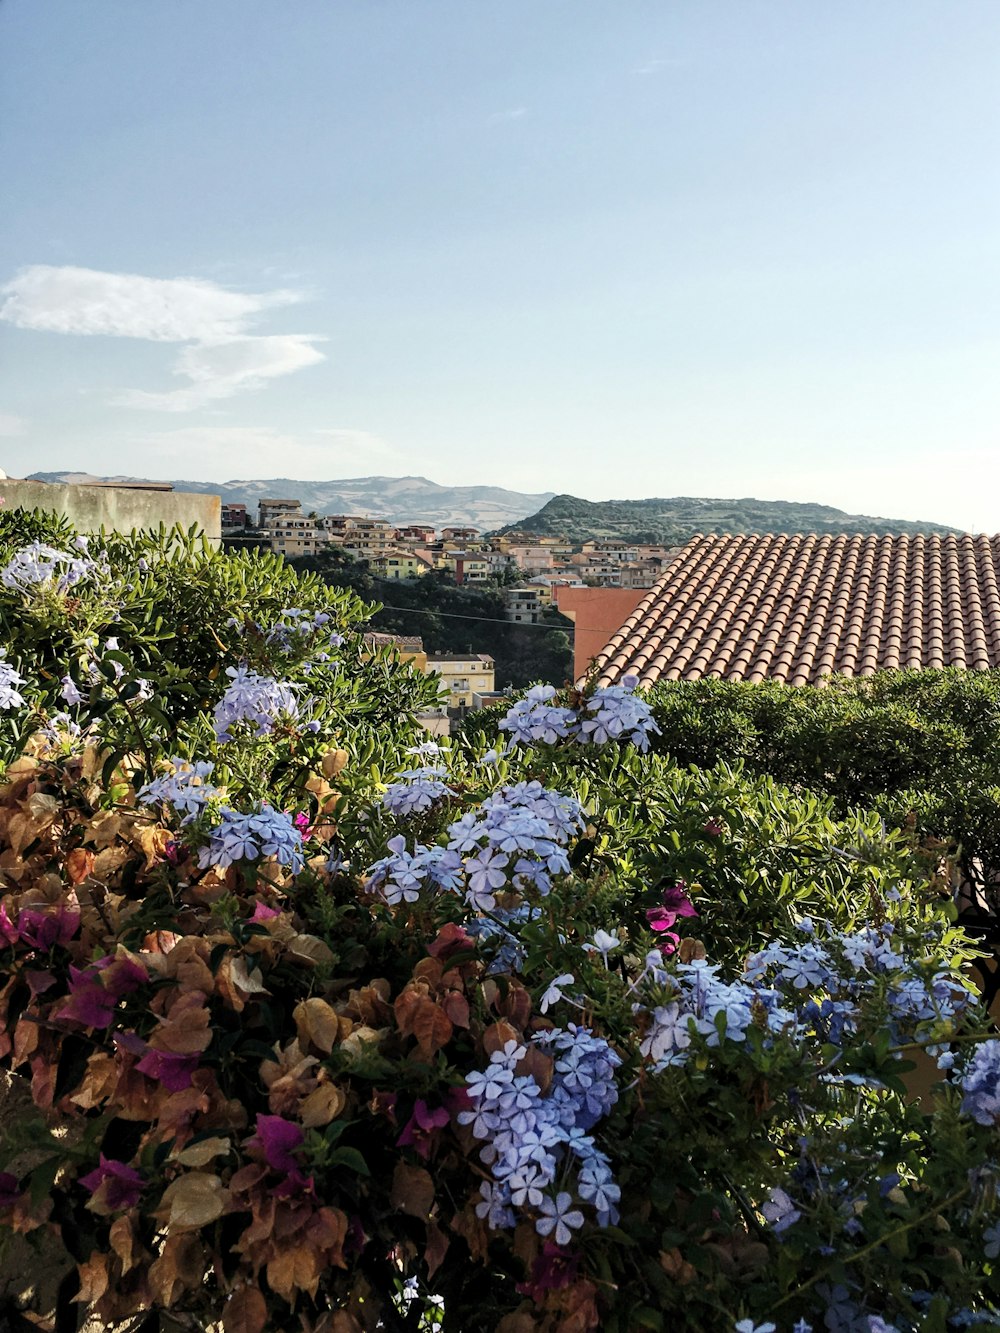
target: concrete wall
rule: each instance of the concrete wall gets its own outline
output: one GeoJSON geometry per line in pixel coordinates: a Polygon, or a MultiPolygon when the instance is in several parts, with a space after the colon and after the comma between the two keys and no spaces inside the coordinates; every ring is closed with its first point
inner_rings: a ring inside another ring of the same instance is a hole
{"type": "Polygon", "coordinates": [[[0,481],[0,493],[6,509],[36,509],[65,515],[81,532],[92,533],[102,528],[124,533],[139,529],[158,528],[161,523],[168,527],[178,523],[187,530],[193,523],[212,541],[219,542],[221,534],[221,502],[219,496],[180,492],[37,482],[7,479],[0,481]]]}

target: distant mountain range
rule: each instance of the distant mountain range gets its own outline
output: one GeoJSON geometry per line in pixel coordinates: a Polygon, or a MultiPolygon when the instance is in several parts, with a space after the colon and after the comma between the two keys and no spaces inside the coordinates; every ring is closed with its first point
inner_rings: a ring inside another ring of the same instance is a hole
{"type": "MultiPolygon", "coordinates": [[[[578,542],[593,538],[613,538],[631,541],[682,544],[693,532],[946,533],[957,531],[944,525],[850,514],[825,505],[795,502],[681,497],[593,502],[570,495],[521,493],[491,486],[448,487],[421,477],[370,477],[325,481],[302,481],[286,478],[208,483],[181,479],[170,482],[176,490],[219,495],[224,503],[244,503],[254,515],[260,498],[299,499],[306,513],[349,513],[401,523],[426,523],[440,530],[443,526],[475,526],[483,532],[520,531],[541,535],[564,536],[578,542]]],[[[74,472],[38,472],[28,479],[56,483],[135,482],[144,479],[124,476],[104,477],[74,472]]]]}
{"type": "MultiPolygon", "coordinates": [[[[373,477],[324,481],[301,481],[285,478],[258,480],[233,480],[218,484],[179,479],[170,481],[175,490],[219,495],[224,503],[244,503],[254,515],[260,498],[299,499],[306,513],[345,513],[385,519],[398,524],[408,522],[429,524],[439,529],[445,526],[474,526],[486,532],[518,521],[540,509],[552,496],[551,492],[526,494],[491,486],[442,486],[422,477],[373,477]]],[[[105,477],[73,472],[37,472],[27,479],[55,483],[134,482],[145,479],[123,476],[105,477]]]]}
{"type": "Polygon", "coordinates": [[[795,502],[681,497],[592,502],[566,494],[554,496],[535,514],[508,524],[503,532],[518,531],[540,535],[564,536],[577,542],[591,538],[607,538],[672,545],[684,542],[694,533],[739,533],[743,532],[900,534],[921,532],[943,534],[958,531],[943,525],[850,514],[825,505],[795,502]]]}

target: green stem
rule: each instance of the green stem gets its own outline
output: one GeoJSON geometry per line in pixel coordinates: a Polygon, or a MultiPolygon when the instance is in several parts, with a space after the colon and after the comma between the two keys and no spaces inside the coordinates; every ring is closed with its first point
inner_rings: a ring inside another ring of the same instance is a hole
{"type": "MultiPolygon", "coordinates": [[[[896,1227],[869,1243],[842,1261],[844,1266],[857,1263],[868,1254],[882,1247],[895,1236],[903,1234],[940,1213],[968,1195],[970,1186],[966,1185],[962,1189],[933,1205],[915,1218],[901,1223],[896,1227]]],[[[771,1308],[776,1309],[787,1303],[810,1288],[830,1273],[832,1268],[827,1266],[773,1304],[771,1308]]]]}

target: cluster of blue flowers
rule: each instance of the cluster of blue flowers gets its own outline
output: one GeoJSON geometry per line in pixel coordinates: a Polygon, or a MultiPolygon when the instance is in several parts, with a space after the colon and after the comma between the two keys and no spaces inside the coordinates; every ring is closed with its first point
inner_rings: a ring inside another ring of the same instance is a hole
{"type": "Polygon", "coordinates": [[[536,780],[506,787],[486,800],[476,811],[470,811],[448,827],[449,849],[463,855],[467,903],[476,911],[491,911],[495,906],[495,893],[511,888],[520,891],[533,886],[543,897],[551,891],[552,876],[570,872],[566,847],[572,836],[584,827],[582,809],[574,799],[544,788],[536,780]]]}
{"type": "Polygon", "coordinates": [[[389,854],[367,870],[369,890],[381,893],[388,905],[416,901],[423,887],[458,892],[464,889],[466,902],[475,912],[492,911],[496,905],[496,893],[510,889],[521,891],[531,887],[544,896],[550,891],[553,875],[569,873],[566,845],[584,825],[582,809],[574,799],[548,790],[535,780],[505,787],[449,826],[447,847],[417,846],[412,854],[406,851],[405,839],[398,837],[388,843],[389,854]]]}
{"type": "MultiPolygon", "coordinates": [[[[742,1042],[752,1021],[794,1039],[810,1037],[841,1047],[857,1033],[865,1005],[884,1002],[888,1029],[894,1043],[941,1035],[941,1044],[927,1047],[932,1054],[945,1051],[949,1033],[972,1000],[958,975],[942,970],[927,976],[892,946],[894,928],[891,921],[844,934],[829,927],[821,940],[812,921],[802,923],[806,939],[796,947],[774,941],[748,960],[743,977],[728,982],[720,978],[718,966],[703,961],[677,965],[670,973],[656,949],[647,956],[644,980],[667,994],[654,1008],[641,1048],[657,1070],[687,1063],[693,1038],[704,1037],[709,1047],[718,1047],[722,1039],[742,1042]]],[[[942,1055],[944,1068],[952,1057],[942,1055]]]]}
{"type": "Polygon", "coordinates": [[[0,649],[0,712],[25,705],[25,699],[15,687],[26,683],[20,673],[9,663],[5,660],[6,654],[6,649],[0,649]]]}
{"type": "Polygon", "coordinates": [[[579,1202],[592,1206],[599,1226],[617,1223],[620,1190],[615,1182],[608,1157],[597,1146],[589,1131],[611,1110],[619,1097],[613,1074],[622,1061],[606,1042],[583,1026],[572,1025],[542,1033],[531,1040],[554,1060],[552,1084],[546,1096],[533,1076],[516,1072],[528,1048],[512,1040],[491,1055],[488,1069],[467,1075],[466,1088],[471,1108],[458,1114],[460,1123],[469,1124],[475,1137],[486,1141],[479,1157],[490,1167],[493,1181],[483,1183],[476,1211],[493,1228],[511,1228],[517,1223],[515,1209],[530,1210],[538,1233],[566,1246],[585,1221],[579,1202]],[[557,1186],[567,1184],[570,1170],[575,1168],[575,1195],[557,1186]]]}
{"type": "Polygon", "coordinates": [[[257,737],[271,733],[279,721],[293,719],[298,716],[298,703],[292,686],[259,674],[244,666],[226,669],[232,680],[213,710],[216,738],[223,742],[232,740],[232,728],[241,724],[249,724],[257,737]]]}
{"type": "MultiPolygon", "coordinates": [[[[640,1052],[653,1062],[654,1071],[659,1072],[668,1067],[686,1064],[691,1054],[692,1038],[704,1037],[709,1048],[718,1048],[723,1040],[742,1042],[754,1018],[754,1001],[763,999],[768,993],[754,988],[741,979],[728,982],[719,977],[719,965],[702,960],[677,965],[674,973],[666,972],[660,952],[654,949],[646,958],[646,975],[655,985],[668,988],[667,1000],[652,1009],[650,1025],[640,1044],[640,1052]]],[[[795,1025],[796,1015],[772,1000],[766,1009],[768,1026],[775,1032],[795,1025]]],[[[644,1010],[644,1005],[635,1005],[637,1011],[644,1010]]]]}
{"type": "Polygon", "coordinates": [[[37,540],[16,553],[0,573],[0,582],[5,587],[24,594],[29,594],[44,587],[50,587],[61,594],[93,574],[99,566],[86,555],[86,537],[76,538],[80,554],[61,551],[37,540]]]}
{"type": "Polygon", "coordinates": [[[407,852],[405,838],[400,835],[389,840],[387,844],[389,855],[373,864],[366,872],[368,890],[380,894],[389,907],[417,901],[428,886],[437,891],[460,891],[462,886],[462,859],[457,853],[439,846],[418,845],[412,854],[407,852]]]}
{"type": "MultiPolygon", "coordinates": [[[[307,647],[313,650],[311,654],[313,663],[329,662],[332,649],[343,644],[343,636],[336,631],[329,613],[321,611],[313,612],[295,607],[283,608],[277,619],[267,632],[265,638],[268,644],[289,653],[300,653],[307,647]]],[[[308,672],[311,663],[306,663],[304,669],[308,672]]]]}
{"type": "Polygon", "coordinates": [[[407,818],[428,812],[438,801],[456,794],[444,780],[448,771],[440,765],[428,765],[404,771],[399,776],[399,780],[388,785],[380,803],[396,818],[407,818]]]}
{"type": "MultiPolygon", "coordinates": [[[[939,970],[928,975],[893,947],[895,928],[891,920],[844,934],[827,925],[825,938],[818,935],[816,925],[807,919],[801,927],[808,941],[794,948],[774,942],[748,960],[745,975],[766,1002],[770,992],[758,988],[768,978],[775,989],[798,1007],[797,1023],[823,1040],[840,1046],[856,1033],[862,1006],[883,995],[887,1009],[886,1024],[893,1043],[942,1035],[942,1045],[928,1045],[929,1054],[944,1053],[948,1034],[971,1003],[972,996],[956,973],[939,970]]],[[[941,1055],[946,1068],[949,1056],[941,1055]]]]}
{"type": "Polygon", "coordinates": [[[510,733],[510,745],[521,743],[528,745],[540,743],[552,745],[569,739],[603,746],[611,741],[628,741],[644,752],[649,749],[651,736],[660,732],[648,704],[634,694],[639,678],[629,675],[618,685],[597,690],[583,700],[579,709],[554,703],[558,693],[553,686],[535,686],[511,708],[499,725],[500,729],[510,733]]]}
{"type": "Polygon", "coordinates": [[[295,875],[302,871],[304,863],[301,833],[288,814],[262,803],[256,811],[245,815],[225,806],[219,812],[220,823],[210,831],[208,843],[199,850],[198,863],[203,869],[212,866],[223,869],[242,859],[249,861],[273,857],[295,875]]]}
{"type": "Polygon", "coordinates": [[[962,1070],[959,1081],[963,1093],[962,1112],[971,1116],[977,1123],[985,1126],[1000,1125],[1000,1040],[990,1039],[979,1044],[972,1057],[962,1070]]]}
{"type": "Polygon", "coordinates": [[[182,824],[189,823],[202,813],[209,801],[223,794],[223,790],[208,782],[215,766],[210,762],[190,762],[174,757],[169,760],[172,770],[146,784],[137,794],[137,802],[147,807],[166,803],[183,815],[182,824]]]}

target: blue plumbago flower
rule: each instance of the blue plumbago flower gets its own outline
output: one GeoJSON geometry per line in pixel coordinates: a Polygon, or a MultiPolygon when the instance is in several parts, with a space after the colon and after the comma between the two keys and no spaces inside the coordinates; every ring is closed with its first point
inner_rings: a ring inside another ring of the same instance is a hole
{"type": "Polygon", "coordinates": [[[786,1191],[776,1187],[771,1190],[769,1199],[761,1205],[761,1212],[777,1236],[781,1234],[801,1218],[801,1211],[786,1191]]]}
{"type": "MultiPolygon", "coordinates": [[[[689,1057],[692,1037],[704,1037],[709,1048],[720,1047],[722,1040],[743,1042],[752,1020],[752,1003],[761,1000],[761,994],[743,980],[727,983],[718,976],[719,966],[701,960],[678,966],[674,975],[665,974],[666,983],[675,991],[666,1003],[654,1008],[650,1025],[640,1044],[640,1051],[654,1062],[654,1070],[685,1064],[689,1057]]],[[[768,1026],[772,1031],[782,1031],[787,1027],[788,1013],[779,1007],[769,1007],[764,1003],[763,1008],[768,1026]]],[[[660,985],[656,966],[645,975],[660,985]]]]}
{"type": "Polygon", "coordinates": [[[541,915],[541,909],[525,903],[513,908],[494,908],[490,916],[474,917],[464,923],[464,929],[471,935],[479,939],[490,941],[493,946],[493,953],[487,968],[487,975],[518,973],[524,965],[526,951],[515,933],[516,928],[541,915]]]}
{"type": "Polygon", "coordinates": [[[68,713],[60,712],[52,715],[42,730],[42,734],[51,742],[58,745],[71,745],[75,741],[79,741],[84,734],[81,726],[72,719],[68,713]]]}
{"type": "Polygon", "coordinates": [[[15,687],[26,683],[24,679],[12,665],[4,660],[6,653],[6,649],[0,649],[0,712],[25,705],[25,700],[15,687]]]}
{"type": "MultiPolygon", "coordinates": [[[[932,1034],[951,1024],[967,1009],[972,999],[958,975],[941,970],[929,977],[915,968],[892,946],[893,924],[889,922],[842,934],[825,922],[827,939],[821,944],[815,937],[796,947],[774,942],[748,960],[744,976],[759,987],[764,978],[774,976],[770,1002],[762,989],[757,993],[767,1003],[775,1003],[781,991],[794,1009],[797,1020],[809,1027],[824,1040],[840,1045],[856,1032],[861,1003],[869,996],[886,994],[891,1019],[890,1032],[894,1041],[932,1034]]],[[[936,1055],[944,1046],[929,1046],[929,1054],[936,1055]]]]}
{"type": "Polygon", "coordinates": [[[607,968],[609,954],[623,945],[616,932],[608,932],[600,929],[595,932],[591,942],[585,943],[582,947],[587,951],[599,953],[602,958],[605,968],[607,968]]]}
{"type": "Polygon", "coordinates": [[[257,810],[248,814],[242,814],[227,807],[220,809],[220,822],[210,833],[210,842],[199,850],[199,865],[203,868],[214,866],[223,869],[239,860],[254,860],[271,857],[297,875],[303,868],[302,835],[289,815],[262,803],[257,810]]]}
{"type": "Polygon", "coordinates": [[[573,798],[545,789],[537,781],[506,787],[486,800],[476,811],[468,812],[448,828],[449,848],[464,856],[468,878],[467,902],[477,911],[491,911],[495,905],[495,893],[506,887],[521,890],[531,886],[544,896],[551,890],[552,876],[570,872],[565,843],[584,826],[581,807],[573,798]]]}
{"type": "Polygon", "coordinates": [[[540,1208],[542,1215],[536,1222],[536,1229],[540,1235],[547,1236],[553,1232],[556,1243],[560,1245],[568,1245],[572,1238],[572,1229],[578,1229],[584,1225],[584,1215],[577,1209],[573,1208],[573,1196],[567,1192],[559,1192],[554,1199],[546,1197],[541,1199],[540,1208]]]}
{"type": "Polygon", "coordinates": [[[60,695],[67,704],[71,706],[76,706],[84,703],[84,697],[80,692],[77,686],[68,673],[61,680],[61,686],[60,695]]]}
{"type": "Polygon", "coordinates": [[[1000,1221],[985,1229],[983,1236],[984,1246],[984,1253],[987,1258],[995,1259],[1000,1257],[1000,1221]]]}
{"type": "Polygon", "coordinates": [[[332,628],[330,614],[321,611],[313,612],[293,607],[283,609],[274,624],[266,633],[266,641],[287,651],[298,650],[315,639],[313,646],[327,648],[341,646],[344,638],[332,628]]]}
{"type": "Polygon", "coordinates": [[[136,797],[138,803],[145,806],[167,804],[186,817],[180,822],[189,823],[202,812],[209,801],[223,794],[223,789],[214,786],[208,780],[215,766],[210,762],[200,762],[192,763],[173,756],[169,761],[173,770],[154,779],[139,790],[136,797]]]}
{"type": "Polygon", "coordinates": [[[619,740],[629,741],[643,753],[649,750],[651,734],[659,734],[660,730],[653,717],[649,705],[633,693],[639,681],[637,677],[629,675],[624,677],[621,684],[597,690],[586,700],[580,725],[581,739],[600,745],[619,740]]]}
{"type": "Polygon", "coordinates": [[[734,1327],[734,1333],[775,1333],[777,1327],[774,1323],[769,1321],[758,1325],[751,1317],[737,1321],[734,1327]]]}
{"type": "Polygon", "coordinates": [[[397,835],[386,844],[390,855],[378,861],[366,870],[367,888],[369,892],[378,893],[389,906],[395,906],[402,902],[414,902],[418,900],[423,889],[428,886],[438,891],[459,891],[463,882],[463,865],[461,857],[445,848],[418,845],[412,854],[407,852],[405,838],[397,835]]]}
{"type": "Polygon", "coordinates": [[[256,736],[270,734],[279,721],[298,717],[298,704],[292,686],[259,674],[244,666],[226,669],[231,681],[220,701],[215,705],[214,712],[216,737],[221,741],[232,740],[231,728],[241,723],[252,724],[256,736]]]}
{"type": "Polygon", "coordinates": [[[574,739],[579,736],[579,717],[572,708],[551,704],[557,693],[556,688],[550,685],[539,685],[528,690],[524,697],[513,706],[499,724],[499,729],[510,732],[510,744],[522,743],[528,745],[538,743],[555,744],[562,740],[574,739]]]}
{"type": "Polygon", "coordinates": [[[563,988],[575,983],[574,975],[568,973],[557,976],[542,995],[539,1002],[540,1013],[546,1013],[551,1006],[563,1000],[563,988]]]}
{"type": "Polygon", "coordinates": [[[75,555],[36,541],[16,553],[0,573],[0,584],[15,591],[27,594],[44,587],[51,587],[61,594],[90,576],[98,567],[94,561],[82,555],[75,555]]]}
{"type": "Polygon", "coordinates": [[[405,771],[400,776],[400,780],[389,785],[382,797],[382,805],[396,818],[405,818],[428,811],[440,800],[456,793],[442,780],[446,770],[440,767],[425,767],[405,771]]]}
{"type": "Polygon", "coordinates": [[[813,1333],[813,1327],[809,1322],[804,1319],[799,1319],[793,1327],[792,1333],[813,1333]]]}
{"type": "Polygon", "coordinates": [[[447,748],[434,741],[425,741],[406,749],[403,753],[426,760],[431,760],[448,754],[447,748]]]}
{"type": "Polygon", "coordinates": [[[990,1039],[981,1043],[963,1070],[960,1080],[963,1096],[961,1110],[982,1125],[989,1126],[1000,1123],[1000,1039],[990,1039]]]}
{"type": "Polygon", "coordinates": [[[481,1190],[483,1198],[475,1211],[493,1227],[514,1227],[517,1208],[534,1210],[539,1235],[565,1229],[566,1235],[583,1225],[584,1217],[570,1192],[556,1190],[556,1182],[564,1186],[570,1166],[575,1166],[578,1199],[591,1206],[601,1227],[617,1222],[620,1190],[613,1178],[610,1163],[587,1131],[618,1101],[613,1073],[621,1061],[604,1040],[593,1035],[587,1028],[572,1026],[541,1034],[533,1040],[554,1058],[553,1082],[546,1096],[531,1075],[518,1075],[516,1069],[527,1048],[513,1040],[491,1055],[487,1070],[470,1072],[465,1082],[471,1108],[458,1114],[460,1123],[469,1125],[475,1137],[485,1141],[480,1158],[490,1167],[495,1182],[481,1190]]]}

